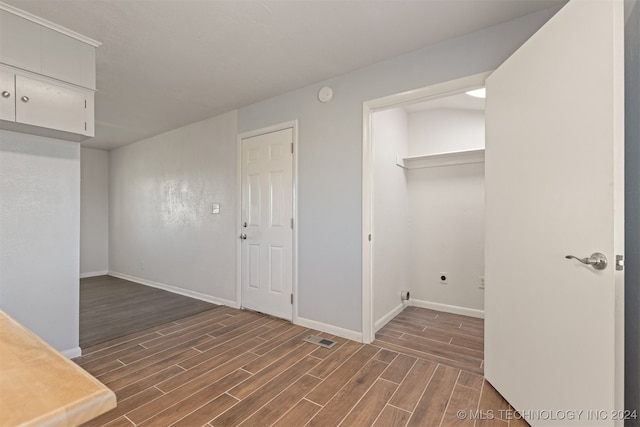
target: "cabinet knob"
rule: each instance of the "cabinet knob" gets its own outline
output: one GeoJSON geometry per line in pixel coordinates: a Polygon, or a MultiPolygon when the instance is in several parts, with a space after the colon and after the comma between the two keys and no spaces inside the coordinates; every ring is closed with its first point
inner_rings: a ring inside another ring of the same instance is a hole
{"type": "Polygon", "coordinates": [[[23,96],[22,95],[21,100],[26,103],[29,101],[29,97],[25,96],[23,96]]]}
{"type": "Polygon", "coordinates": [[[2,97],[7,98],[9,98],[11,94],[11,93],[7,91],[3,91],[2,93],[2,97]]]}

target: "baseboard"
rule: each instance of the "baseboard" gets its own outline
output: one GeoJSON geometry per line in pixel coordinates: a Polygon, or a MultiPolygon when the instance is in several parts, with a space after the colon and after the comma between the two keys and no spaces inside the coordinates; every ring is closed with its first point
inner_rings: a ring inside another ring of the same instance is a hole
{"type": "Polygon", "coordinates": [[[388,313],[374,323],[374,335],[378,331],[383,327],[396,316],[405,308],[406,304],[405,303],[401,303],[393,309],[388,313]]]}
{"type": "Polygon", "coordinates": [[[343,328],[317,321],[300,317],[297,317],[293,323],[297,325],[313,329],[330,334],[354,341],[361,342],[363,337],[361,332],[359,332],[343,328]]]}
{"type": "Polygon", "coordinates": [[[80,347],[79,346],[77,347],[61,351],[59,352],[68,359],[72,359],[78,357],[82,355],[82,351],[80,347]]]}
{"type": "Polygon", "coordinates": [[[212,296],[198,292],[176,287],[174,286],[145,279],[109,270],[108,275],[144,285],[160,289],[177,294],[193,298],[214,304],[228,306],[234,308],[240,308],[238,302],[212,296]]]}
{"type": "Polygon", "coordinates": [[[482,310],[474,309],[463,307],[444,304],[421,300],[409,299],[409,305],[424,308],[456,314],[464,315],[472,317],[480,318],[484,319],[484,311],[482,310]]]}
{"type": "Polygon", "coordinates": [[[82,279],[82,278],[86,278],[100,276],[106,275],[109,273],[108,270],[103,270],[105,271],[90,272],[84,273],[80,273],[79,277],[82,279]]]}

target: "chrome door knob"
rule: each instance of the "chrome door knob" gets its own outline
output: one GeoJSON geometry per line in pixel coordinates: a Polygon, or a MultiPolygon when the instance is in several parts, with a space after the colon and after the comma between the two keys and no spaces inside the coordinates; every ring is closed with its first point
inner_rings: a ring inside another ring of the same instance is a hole
{"type": "Polygon", "coordinates": [[[29,97],[25,96],[23,96],[22,95],[21,100],[26,103],[29,102],[29,97]]]}
{"type": "Polygon", "coordinates": [[[2,97],[7,98],[9,98],[11,94],[11,93],[7,91],[3,91],[2,93],[2,97]]]}
{"type": "Polygon", "coordinates": [[[247,235],[243,233],[243,235],[242,233],[240,237],[242,240],[246,240],[247,239],[247,235]]]}

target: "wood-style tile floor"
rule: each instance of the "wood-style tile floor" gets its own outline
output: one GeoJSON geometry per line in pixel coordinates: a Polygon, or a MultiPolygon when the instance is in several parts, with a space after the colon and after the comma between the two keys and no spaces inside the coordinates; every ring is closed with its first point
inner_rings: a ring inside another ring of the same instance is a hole
{"type": "Polygon", "coordinates": [[[111,276],[106,275],[80,279],[80,316],[79,341],[82,349],[171,321],[179,319],[218,307],[217,305],[111,276]]]}
{"type": "Polygon", "coordinates": [[[76,362],[117,393],[118,407],[85,425],[90,426],[283,426],[287,427],[316,426],[492,426],[503,427],[528,425],[522,421],[510,418],[509,405],[482,377],[483,343],[483,320],[412,307],[408,307],[378,333],[374,344],[367,345],[324,334],[256,313],[221,307],[85,349],[76,362]],[[328,350],[301,340],[309,334],[321,335],[338,343],[328,350]]]}

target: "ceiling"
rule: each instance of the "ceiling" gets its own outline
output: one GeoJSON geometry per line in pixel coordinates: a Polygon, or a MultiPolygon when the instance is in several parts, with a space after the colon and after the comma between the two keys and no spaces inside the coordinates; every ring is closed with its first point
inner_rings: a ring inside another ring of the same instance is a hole
{"type": "Polygon", "coordinates": [[[303,87],[447,39],[455,37],[546,8],[563,4],[566,0],[295,0],[263,1],[241,0],[3,0],[9,4],[104,43],[97,52],[96,137],[82,144],[94,148],[111,149],[303,87]]]}

